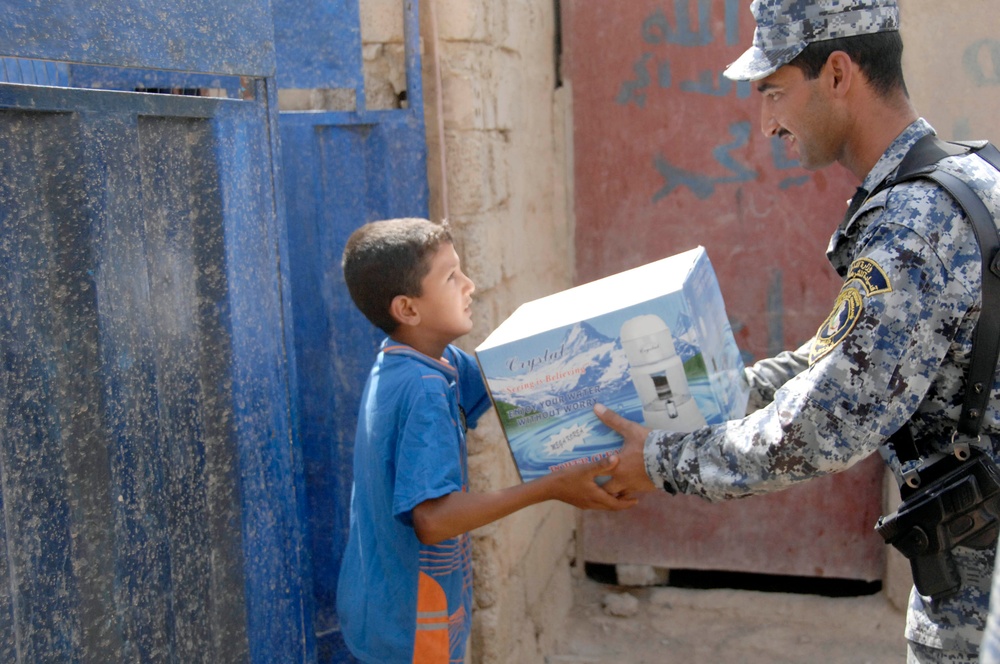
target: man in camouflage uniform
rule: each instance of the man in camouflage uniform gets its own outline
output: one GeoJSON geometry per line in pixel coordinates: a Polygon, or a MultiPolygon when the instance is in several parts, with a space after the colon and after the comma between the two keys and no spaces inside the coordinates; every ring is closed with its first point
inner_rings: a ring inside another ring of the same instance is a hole
{"type": "MultiPolygon", "coordinates": [[[[949,454],[962,403],[973,330],[980,316],[982,284],[980,251],[969,220],[950,194],[926,179],[902,183],[866,197],[893,174],[912,144],[934,130],[913,110],[902,77],[898,8],[895,0],[754,0],[750,6],[757,23],[753,46],[724,72],[730,79],[754,81],[762,96],[762,128],[766,136],[782,136],[796,149],[802,166],[816,170],[837,161],[857,176],[864,189],[831,239],[827,255],[845,282],[830,315],[807,345],[747,369],[755,410],[742,420],[706,427],[687,434],[649,430],[598,405],[596,414],[625,438],[619,467],[605,488],[618,496],[653,490],[696,495],[715,501],[780,490],[815,477],[844,470],[879,450],[902,483],[900,464],[885,443],[900,428],[909,427],[923,452],[949,454]]],[[[912,590],[905,629],[909,662],[976,662],[985,621],[996,548],[952,550],[962,579],[959,592],[934,601],[912,590]]],[[[1000,219],[1000,185],[996,171],[974,154],[946,158],[939,167],[973,185],[995,219],[1000,219]]],[[[1000,384],[994,384],[979,444],[994,461],[998,460],[1000,384]]]]}

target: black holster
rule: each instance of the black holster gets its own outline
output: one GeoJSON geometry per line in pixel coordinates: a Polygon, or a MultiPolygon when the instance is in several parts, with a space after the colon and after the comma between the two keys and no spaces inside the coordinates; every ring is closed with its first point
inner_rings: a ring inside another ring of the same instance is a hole
{"type": "Polygon", "coordinates": [[[919,488],[907,492],[896,512],[879,518],[875,528],[885,541],[900,551],[910,562],[914,584],[920,594],[937,599],[958,591],[961,581],[951,550],[958,545],[976,549],[987,548],[996,543],[1000,529],[1000,471],[990,457],[973,447],[970,457],[963,462],[950,455],[929,468],[919,488]]]}

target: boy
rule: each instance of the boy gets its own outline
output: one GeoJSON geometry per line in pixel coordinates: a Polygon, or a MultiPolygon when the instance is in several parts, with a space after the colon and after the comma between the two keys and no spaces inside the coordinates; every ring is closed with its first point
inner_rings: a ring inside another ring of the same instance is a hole
{"type": "Polygon", "coordinates": [[[582,508],[623,509],[635,503],[610,496],[593,481],[613,468],[618,460],[609,459],[494,492],[469,494],[465,431],[490,407],[490,400],[474,359],[450,343],[472,329],[471,303],[474,284],[463,272],[448,229],[422,219],[396,219],[367,224],[352,234],[344,251],[343,270],[352,300],[371,322],[388,334],[369,376],[362,398],[356,437],[349,537],[339,577],[337,607],[343,636],[352,653],[363,662],[383,664],[463,663],[471,621],[472,595],[471,542],[467,532],[530,505],[554,498],[582,508]]]}

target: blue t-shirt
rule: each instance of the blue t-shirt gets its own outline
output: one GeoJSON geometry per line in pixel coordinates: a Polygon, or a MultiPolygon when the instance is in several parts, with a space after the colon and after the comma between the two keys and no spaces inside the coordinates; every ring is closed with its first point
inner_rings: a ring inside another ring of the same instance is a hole
{"type": "Polygon", "coordinates": [[[412,509],[423,501],[468,489],[465,425],[473,426],[491,403],[476,362],[469,354],[449,345],[442,360],[433,359],[410,347],[386,339],[372,369],[362,397],[354,449],[354,483],[352,493],[349,536],[338,581],[337,606],[343,636],[352,653],[362,661],[381,664],[462,662],[471,622],[472,581],[471,542],[467,533],[434,545],[421,545],[412,526],[412,509]]]}

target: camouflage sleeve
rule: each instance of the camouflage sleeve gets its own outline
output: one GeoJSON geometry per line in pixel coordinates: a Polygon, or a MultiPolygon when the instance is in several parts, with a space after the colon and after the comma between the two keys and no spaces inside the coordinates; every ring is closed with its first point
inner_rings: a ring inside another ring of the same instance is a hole
{"type": "MultiPolygon", "coordinates": [[[[655,431],[646,439],[645,462],[651,479],[669,493],[679,492],[719,500],[778,490],[816,476],[844,470],[875,451],[884,439],[915,414],[953,347],[966,348],[966,315],[978,309],[978,288],[979,272],[966,266],[980,259],[975,244],[970,254],[968,226],[949,197],[932,187],[921,184],[903,188],[910,194],[869,212],[873,219],[857,242],[853,260],[831,314],[819,329],[809,351],[809,366],[774,392],[774,402],[741,420],[706,427],[686,435],[655,431]]],[[[959,405],[957,398],[947,404],[953,422],[959,405]]]]}
{"type": "Polygon", "coordinates": [[[747,410],[748,414],[766,406],[774,400],[775,392],[789,380],[803,371],[808,367],[808,357],[813,341],[811,340],[794,351],[785,351],[772,358],[764,359],[745,369],[745,375],[750,388],[747,410]]]}
{"type": "Polygon", "coordinates": [[[988,616],[980,647],[980,658],[981,664],[1000,664],[1000,565],[994,565],[991,583],[991,589],[988,616]]]}

